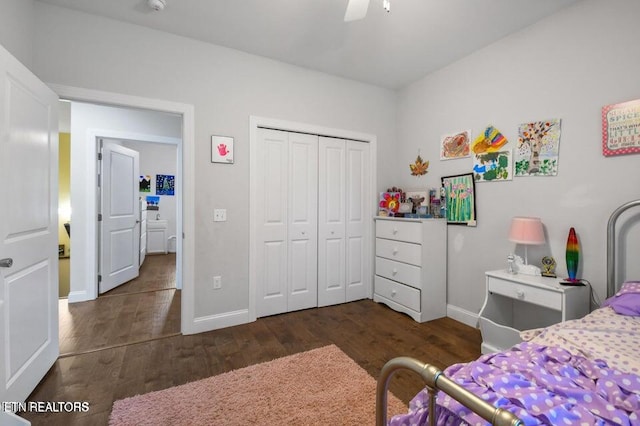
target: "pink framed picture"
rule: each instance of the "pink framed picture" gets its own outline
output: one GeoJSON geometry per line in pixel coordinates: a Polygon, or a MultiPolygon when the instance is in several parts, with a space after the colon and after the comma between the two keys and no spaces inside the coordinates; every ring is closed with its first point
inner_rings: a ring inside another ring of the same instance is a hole
{"type": "Polygon", "coordinates": [[[604,156],[624,155],[627,154],[640,153],[640,100],[634,100],[632,101],[603,106],[602,111],[602,148],[604,156]]]}

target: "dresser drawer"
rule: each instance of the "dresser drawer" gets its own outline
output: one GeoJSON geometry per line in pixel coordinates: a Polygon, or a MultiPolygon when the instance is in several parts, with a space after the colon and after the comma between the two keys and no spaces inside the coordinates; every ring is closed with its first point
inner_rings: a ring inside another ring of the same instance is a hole
{"type": "Polygon", "coordinates": [[[421,259],[422,249],[421,245],[391,240],[376,238],[376,256],[378,256],[418,266],[421,266],[421,259]]]}
{"type": "Polygon", "coordinates": [[[496,293],[514,299],[560,311],[562,310],[562,293],[554,291],[550,288],[549,290],[541,288],[516,283],[493,277],[489,277],[487,288],[489,292],[496,293]]]}
{"type": "Polygon", "coordinates": [[[422,240],[422,230],[420,222],[403,222],[396,220],[376,220],[376,238],[382,238],[396,240],[420,244],[422,240]]]}
{"type": "Polygon", "coordinates": [[[380,276],[409,285],[410,286],[419,289],[421,288],[421,268],[416,266],[387,259],[380,257],[376,257],[375,264],[375,273],[380,276]]]}
{"type": "Polygon", "coordinates": [[[415,311],[420,312],[420,291],[416,289],[379,276],[375,276],[375,293],[387,299],[395,302],[415,311]]]}

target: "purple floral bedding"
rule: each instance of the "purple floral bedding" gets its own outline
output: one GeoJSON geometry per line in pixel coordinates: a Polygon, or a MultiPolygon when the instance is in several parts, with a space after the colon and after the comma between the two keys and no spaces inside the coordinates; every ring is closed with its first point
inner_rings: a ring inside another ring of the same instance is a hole
{"type": "MultiPolygon", "coordinates": [[[[494,406],[506,409],[520,417],[526,425],[640,425],[640,317],[631,311],[640,312],[640,283],[633,282],[624,285],[619,293],[605,302],[602,307],[583,318],[521,333],[524,341],[507,351],[483,355],[474,362],[453,365],[445,370],[445,375],[494,406]]],[[[438,392],[436,414],[438,425],[487,425],[487,422],[442,392],[438,392]]],[[[388,423],[393,426],[426,425],[428,416],[428,393],[424,389],[412,399],[408,413],[395,416],[388,423]]]]}

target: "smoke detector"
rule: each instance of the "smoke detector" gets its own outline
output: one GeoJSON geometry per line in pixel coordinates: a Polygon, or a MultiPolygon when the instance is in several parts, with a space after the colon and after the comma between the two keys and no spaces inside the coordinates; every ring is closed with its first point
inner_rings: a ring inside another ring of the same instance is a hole
{"type": "Polygon", "coordinates": [[[147,3],[148,7],[155,11],[163,11],[166,6],[166,0],[147,0],[147,3]]]}

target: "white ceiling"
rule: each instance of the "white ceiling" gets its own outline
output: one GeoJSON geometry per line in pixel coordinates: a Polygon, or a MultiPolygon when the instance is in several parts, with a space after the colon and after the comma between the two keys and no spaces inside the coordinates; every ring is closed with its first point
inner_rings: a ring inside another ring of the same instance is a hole
{"type": "Polygon", "coordinates": [[[385,13],[381,0],[371,0],[367,15],[364,20],[347,23],[342,21],[348,0],[167,0],[167,6],[163,12],[154,12],[146,6],[146,0],[37,0],[44,2],[140,25],[236,49],[250,53],[380,86],[398,89],[472,52],[580,0],[391,0],[391,13],[385,13]]]}

